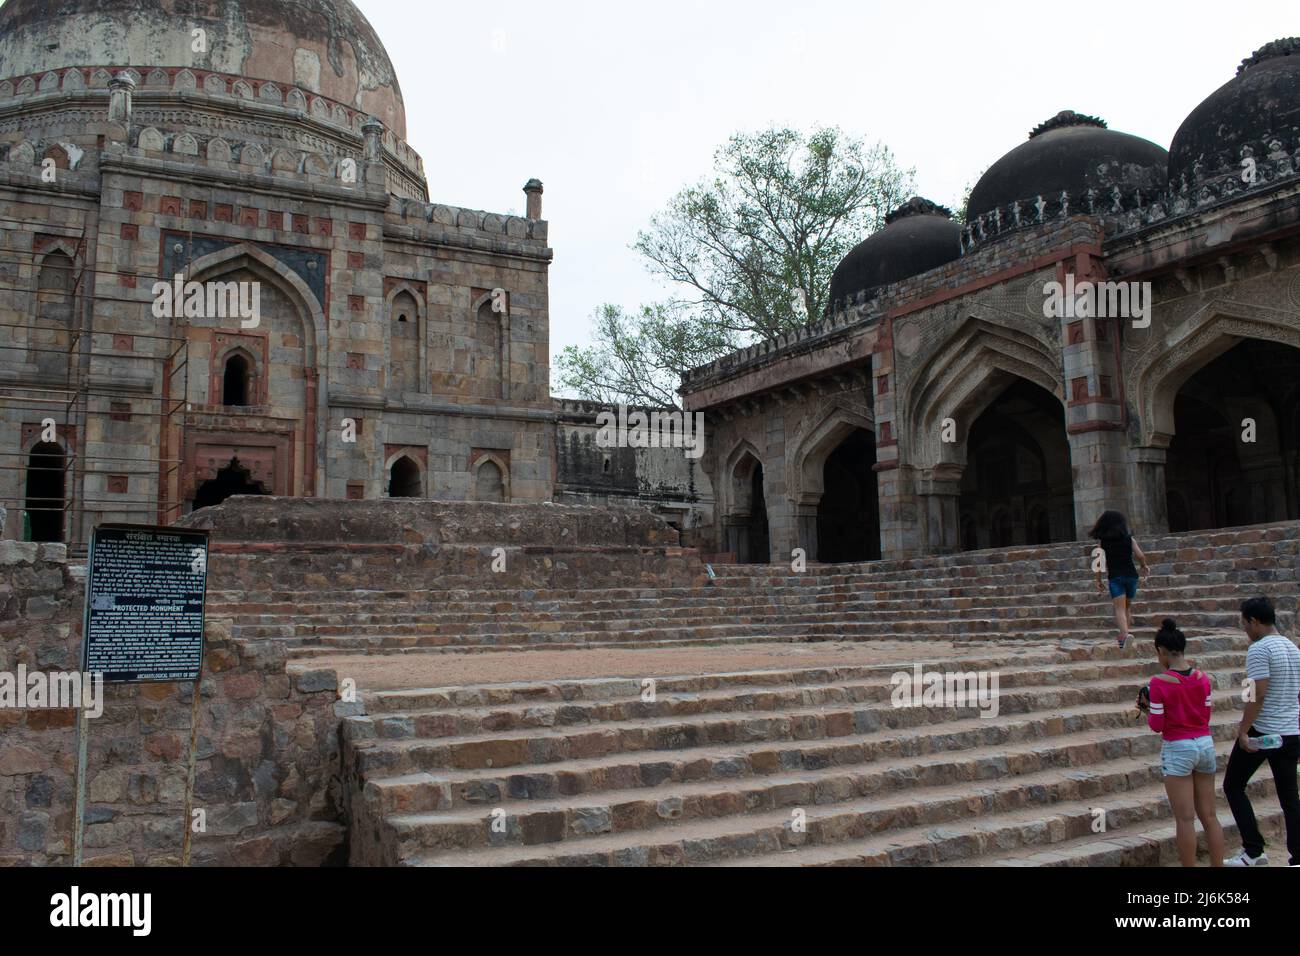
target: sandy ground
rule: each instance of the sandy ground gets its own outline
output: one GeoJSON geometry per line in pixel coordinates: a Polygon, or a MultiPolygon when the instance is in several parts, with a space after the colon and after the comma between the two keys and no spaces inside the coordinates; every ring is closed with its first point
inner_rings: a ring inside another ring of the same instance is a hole
{"type": "Polygon", "coordinates": [[[1027,643],[1020,641],[967,643],[898,641],[858,643],[767,644],[640,649],[600,649],[473,653],[469,654],[437,653],[386,655],[335,655],[311,658],[312,666],[328,667],[356,680],[361,690],[377,690],[604,677],[659,678],[700,674],[843,666],[911,667],[914,663],[962,658],[1012,657],[1031,650],[1050,650],[1061,646],[1055,643],[1027,643]]]}

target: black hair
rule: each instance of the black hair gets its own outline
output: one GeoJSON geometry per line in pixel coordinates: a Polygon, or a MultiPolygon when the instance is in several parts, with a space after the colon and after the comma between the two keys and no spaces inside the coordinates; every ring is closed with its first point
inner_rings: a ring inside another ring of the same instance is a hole
{"type": "Polygon", "coordinates": [[[1167,618],[1162,621],[1162,625],[1155,637],[1155,647],[1166,649],[1173,654],[1181,655],[1186,651],[1187,639],[1184,633],[1178,629],[1175,620],[1171,618],[1167,618]]]}
{"type": "Polygon", "coordinates": [[[1126,537],[1131,534],[1125,517],[1120,511],[1108,510],[1103,512],[1089,533],[1090,538],[1101,540],[1126,537]]]}
{"type": "Polygon", "coordinates": [[[1276,621],[1276,615],[1274,607],[1270,599],[1266,596],[1259,596],[1241,602],[1240,610],[1241,616],[1245,619],[1254,620],[1267,625],[1274,625],[1276,621]]]}

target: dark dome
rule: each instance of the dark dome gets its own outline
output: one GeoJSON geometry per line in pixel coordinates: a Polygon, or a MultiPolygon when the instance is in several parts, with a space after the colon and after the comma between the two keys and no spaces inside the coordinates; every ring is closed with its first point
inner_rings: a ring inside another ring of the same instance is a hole
{"type": "Polygon", "coordinates": [[[1013,202],[1041,197],[1049,201],[1064,192],[1075,198],[1094,188],[1100,196],[1116,187],[1158,190],[1164,187],[1169,154],[1160,146],[1139,137],[1108,129],[1103,120],[1066,110],[1034,129],[1028,140],[1002,157],[982,176],[971,192],[968,209],[970,220],[998,209],[1004,218],[1013,202]]]}
{"type": "MultiPolygon", "coordinates": [[[[1240,162],[1240,151],[1243,146],[1262,143],[1274,136],[1293,134],[1300,123],[1300,38],[1288,38],[1269,43],[1243,62],[1236,76],[1204,100],[1185,120],[1175,135],[1170,151],[1169,178],[1172,183],[1185,174],[1191,179],[1194,166],[1199,160],[1210,171],[1240,162]]],[[[1256,156],[1263,156],[1255,145],[1256,156]]]]}
{"type": "Polygon", "coordinates": [[[886,226],[870,236],[850,251],[838,265],[831,279],[830,296],[833,305],[860,292],[894,283],[937,267],[960,257],[961,226],[951,218],[951,210],[915,196],[886,217],[886,226]]]}

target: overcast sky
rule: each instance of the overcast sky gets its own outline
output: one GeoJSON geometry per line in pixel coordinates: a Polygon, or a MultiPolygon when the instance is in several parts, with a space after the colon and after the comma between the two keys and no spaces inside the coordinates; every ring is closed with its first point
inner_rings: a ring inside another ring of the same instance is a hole
{"type": "Polygon", "coordinates": [[[919,194],[953,207],[978,174],[1025,139],[1030,129],[1065,108],[1100,116],[1114,129],[1141,135],[1167,148],[1182,119],[1206,96],[1233,77],[1241,60],[1271,39],[1300,34],[1297,0],[1252,0],[1242,3],[1093,0],[1089,3],[1016,2],[691,0],[649,3],[487,0],[461,4],[421,0],[355,0],[384,41],[397,71],[406,103],[409,143],[423,156],[431,201],[499,212],[524,212],[523,184],[532,176],[543,180],[554,262],[550,273],[552,353],[586,341],[592,312],[604,301],[633,307],[669,296],[628,246],[676,190],[709,172],[713,152],[732,132],[779,124],[805,129],[826,124],[892,147],[904,167],[915,167],[919,194]]]}

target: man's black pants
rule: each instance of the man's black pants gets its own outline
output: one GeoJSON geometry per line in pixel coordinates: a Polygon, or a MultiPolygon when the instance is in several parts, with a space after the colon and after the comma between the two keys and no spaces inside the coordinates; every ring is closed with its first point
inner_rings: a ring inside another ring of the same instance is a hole
{"type": "MultiPolygon", "coordinates": [[[[1243,847],[1250,856],[1256,857],[1263,853],[1265,845],[1246,788],[1251,778],[1265,761],[1269,763],[1284,816],[1291,865],[1300,865],[1300,792],[1297,781],[1297,766],[1300,761],[1300,736],[1284,736],[1281,749],[1248,752],[1236,742],[1230,756],[1222,785],[1241,836],[1243,847]]],[[[1248,736],[1261,736],[1252,726],[1248,736]]]]}

